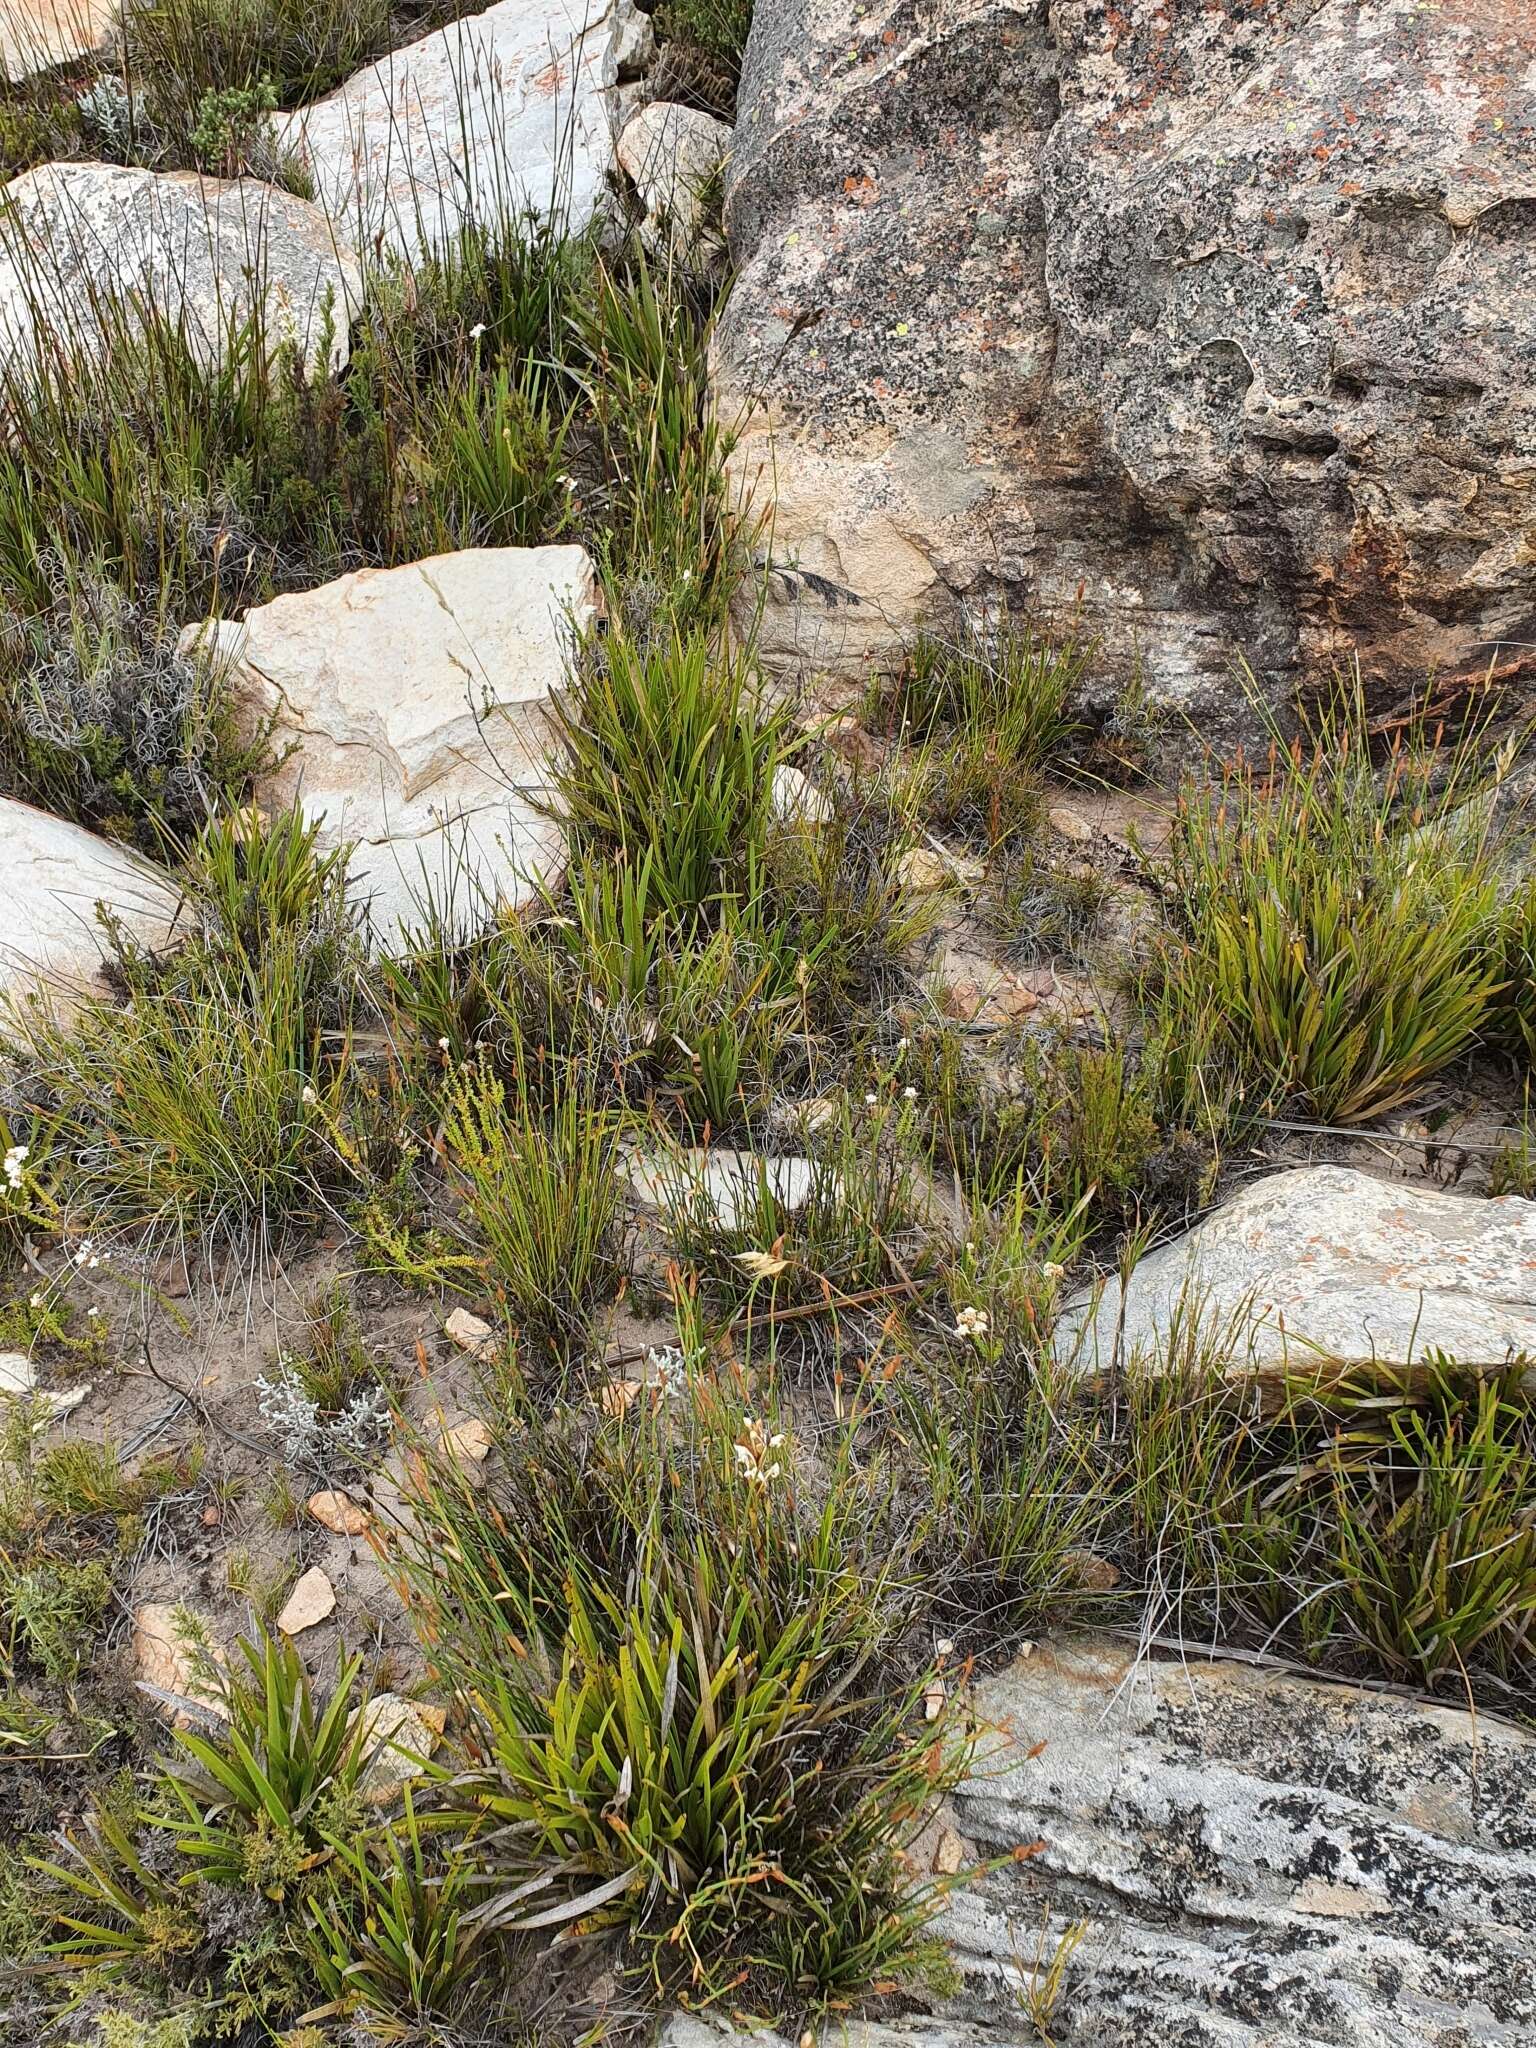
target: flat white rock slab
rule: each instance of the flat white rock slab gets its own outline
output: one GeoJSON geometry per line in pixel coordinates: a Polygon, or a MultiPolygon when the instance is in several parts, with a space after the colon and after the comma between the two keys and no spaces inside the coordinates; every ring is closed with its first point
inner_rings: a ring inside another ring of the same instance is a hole
{"type": "Polygon", "coordinates": [[[745,1226],[754,1218],[761,1191],[765,1188],[784,1212],[792,1213],[804,1207],[817,1189],[819,1168],[809,1159],[791,1155],[762,1155],[721,1147],[631,1154],[626,1163],[627,1179],[637,1200],[646,1207],[663,1209],[676,1205],[702,1204],[722,1230],[734,1230],[745,1226]]]}
{"type": "Polygon", "coordinates": [[[113,912],[133,939],[155,948],[168,942],[182,897],[172,878],[128,850],[56,816],[12,799],[0,799],[0,1006],[32,996],[69,1001],[99,988],[99,972],[108,947],[95,910],[99,902],[113,912]]]}
{"type": "Polygon", "coordinates": [[[324,214],[311,204],[255,179],[223,180],[92,162],[44,164],[10,181],[0,193],[0,357],[28,359],[40,335],[45,348],[54,336],[61,351],[97,353],[120,321],[133,325],[136,299],[183,328],[195,357],[207,364],[220,362],[249,319],[259,314],[271,346],[293,343],[312,365],[328,340],[327,362],[337,369],[347,360],[349,316],[361,301],[361,275],[356,260],[336,239],[324,214]]]}
{"type": "Polygon", "coordinates": [[[117,0],[0,0],[0,82],[18,83],[41,72],[86,56],[102,45],[118,20],[117,0]]]}
{"type": "Polygon", "coordinates": [[[273,747],[289,755],[256,789],[259,807],[273,813],[295,804],[322,824],[325,843],[355,842],[349,873],[354,888],[371,906],[375,934],[387,946],[399,925],[418,925],[428,896],[460,926],[471,926],[497,904],[526,900],[540,876],[557,877],[564,860],[563,834],[538,808],[550,778],[545,706],[564,681],[572,633],[590,620],[596,599],[592,563],[580,546],[465,550],[397,568],[361,570],[312,591],[285,595],[233,622],[191,630],[184,644],[200,641],[226,669],[237,713],[248,730],[274,720],[273,747]]]}
{"type": "Polygon", "coordinates": [[[573,229],[583,227],[595,213],[614,154],[610,100],[635,14],[630,0],[503,0],[370,64],[322,101],[279,118],[279,146],[296,151],[311,172],[318,201],[351,245],[413,259],[444,246],[467,222],[496,223],[530,210],[541,218],[563,217],[573,229]]]}
{"type": "MultiPolygon", "coordinates": [[[[1276,1173],[1252,1184],[1179,1239],[1145,1257],[1132,1274],[1123,1304],[1122,1355],[1155,1355],[1184,1310],[1199,1304],[1208,1329],[1220,1329],[1238,1319],[1244,1324],[1232,1363],[1264,1369],[1318,1362],[1411,1364],[1438,1350],[1464,1365],[1499,1365],[1512,1353],[1536,1352],[1536,1203],[1513,1196],[1485,1199],[1432,1191],[1332,1165],[1276,1173]]],[[[1109,1366],[1122,1307],[1119,1280],[1110,1280],[1095,1308],[1084,1295],[1068,1305],[1057,1338],[1063,1351],[1082,1333],[1080,1361],[1088,1371],[1109,1366]]]]}

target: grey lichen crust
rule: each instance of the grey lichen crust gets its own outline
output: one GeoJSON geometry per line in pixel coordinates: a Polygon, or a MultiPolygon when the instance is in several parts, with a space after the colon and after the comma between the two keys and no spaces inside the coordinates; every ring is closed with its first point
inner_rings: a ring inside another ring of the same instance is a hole
{"type": "Polygon", "coordinates": [[[981,1689],[980,1713],[1008,1732],[1008,1745],[958,1798],[960,1826],[984,1852],[1044,1840],[1038,1857],[956,1898],[946,1928],[969,1978],[1013,2011],[1019,1958],[1033,1962],[1043,1910],[1057,1928],[1075,1916],[1091,1920],[1063,2004],[1062,2040],[1116,2048],[1454,2048],[1528,2044],[1536,2037],[1536,1738],[1500,1722],[1395,1696],[1237,1664],[1164,1658],[1138,1665],[1128,1652],[1087,1641],[1027,1660],[981,1689]]]}
{"type": "MultiPolygon", "coordinates": [[[[1088,1924],[1068,1963],[1049,2032],[1061,2048],[1527,2048],[1536,2037],[1536,1736],[1487,1716],[1242,1663],[1134,1654],[1087,1638],[1032,1655],[978,1688],[977,1716],[995,1732],[955,1802],[955,1823],[981,1858],[1033,1851],[955,1894],[939,1923],[966,1987],[940,2014],[849,2028],[856,2048],[1003,2048],[1037,2040],[1026,1999],[1075,1921],[1088,1924]]],[[[680,2020],[665,2035],[666,2048],[707,2048],[720,2037],[680,2020]]]]}

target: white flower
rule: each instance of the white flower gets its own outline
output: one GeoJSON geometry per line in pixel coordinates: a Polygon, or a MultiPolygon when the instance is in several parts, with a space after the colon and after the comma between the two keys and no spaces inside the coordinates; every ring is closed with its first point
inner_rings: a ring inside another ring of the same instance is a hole
{"type": "Polygon", "coordinates": [[[43,1305],[43,1299],[40,1293],[34,1292],[29,1298],[29,1307],[35,1310],[40,1309],[43,1305]]]}
{"type": "Polygon", "coordinates": [[[898,1052],[903,1052],[909,1049],[911,1041],[908,1037],[903,1036],[898,1040],[897,1047],[898,1052]]]}
{"type": "Polygon", "coordinates": [[[1065,1268],[1061,1264],[1051,1261],[1045,1261],[1042,1266],[1043,1277],[1049,1281],[1055,1282],[1063,1278],[1065,1274],[1065,1268]]]}
{"type": "Polygon", "coordinates": [[[782,1446],[786,1439],[782,1432],[770,1435],[763,1421],[748,1416],[743,1418],[743,1432],[734,1445],[735,1459],[744,1480],[749,1486],[765,1488],[782,1474],[782,1466],[779,1460],[768,1461],[770,1454],[782,1446]]]}
{"type": "Polygon", "coordinates": [[[965,1306],[958,1309],[953,1334],[973,1342],[979,1342],[987,1335],[990,1325],[986,1312],[971,1306],[965,1306]]]}
{"type": "Polygon", "coordinates": [[[301,1095],[301,1102],[307,1106],[312,1106],[319,1100],[313,1085],[306,1085],[303,1089],[301,1095]]]}
{"type": "Polygon", "coordinates": [[[88,1319],[95,1319],[99,1318],[100,1311],[96,1306],[90,1306],[87,1311],[87,1315],[88,1319]]]}
{"type": "Polygon", "coordinates": [[[84,1239],[71,1257],[77,1266],[84,1266],[88,1261],[93,1249],[92,1240],[84,1239]]]}
{"type": "Polygon", "coordinates": [[[21,1187],[24,1176],[24,1165],[29,1155],[29,1147],[22,1145],[13,1145],[6,1151],[0,1164],[10,1188],[14,1191],[21,1187]]]}
{"type": "Polygon", "coordinates": [[[87,1262],[88,1268],[94,1270],[99,1266],[100,1260],[98,1256],[92,1255],[87,1262]]]}
{"type": "Polygon", "coordinates": [[[903,1099],[910,1101],[916,1101],[918,1092],[915,1086],[908,1086],[903,1089],[903,1099]]]}
{"type": "Polygon", "coordinates": [[[865,1105],[871,1107],[876,1106],[878,1098],[874,1092],[865,1094],[865,1105]]]}
{"type": "Polygon", "coordinates": [[[439,1050],[446,1052],[451,1051],[451,1043],[449,1038],[445,1036],[441,1036],[437,1042],[439,1050]]]}
{"type": "Polygon", "coordinates": [[[469,339],[474,342],[481,338],[487,330],[485,322],[478,322],[471,329],[469,333],[469,339]]]}
{"type": "Polygon", "coordinates": [[[788,1270],[789,1261],[772,1253],[754,1249],[734,1256],[734,1261],[752,1280],[770,1280],[778,1277],[788,1270]]]}

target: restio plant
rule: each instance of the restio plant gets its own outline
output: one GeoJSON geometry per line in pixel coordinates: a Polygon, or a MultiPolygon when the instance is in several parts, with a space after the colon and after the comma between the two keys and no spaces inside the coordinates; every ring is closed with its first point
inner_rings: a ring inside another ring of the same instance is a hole
{"type": "Polygon", "coordinates": [[[115,965],[127,1002],[90,998],[70,1018],[44,1006],[17,1014],[15,1055],[20,1093],[38,1105],[72,1156],[68,1201],[93,1230],[140,1229],[178,1245],[262,1241],[323,1212],[328,1191],[346,1180],[350,1141],[342,1129],[348,1035],[358,1016],[361,936],[345,897],[346,853],[320,853],[316,828],[290,813],[265,828],[242,816],[215,822],[199,839],[185,872],[189,895],[186,943],[161,956],[118,938],[115,965]]]}
{"type": "Polygon", "coordinates": [[[579,855],[602,856],[644,873],[650,903],[672,915],[696,913],[745,893],[767,832],[775,774],[784,746],[784,719],[756,702],[752,670],[701,630],[662,629],[654,639],[618,631],[588,650],[556,711],[562,753],[556,768],[557,811],[579,855]]]}
{"type": "Polygon", "coordinates": [[[893,687],[883,693],[877,707],[882,721],[900,731],[918,750],[908,774],[912,800],[939,830],[955,834],[979,852],[990,853],[1028,837],[1043,819],[1041,776],[1047,766],[1064,760],[1082,728],[1077,696],[1092,659],[1092,649],[1069,639],[1058,644],[1044,638],[1027,622],[1005,612],[992,624],[965,626],[954,638],[922,637],[916,643],[893,687]]]}
{"type": "Polygon", "coordinates": [[[484,1061],[464,1066],[450,1079],[444,1092],[443,1147],[450,1174],[461,1194],[460,1211],[467,1240],[484,1248],[479,1285],[501,1297],[513,1324],[565,1362],[578,1355],[598,1306],[610,1298],[616,1277],[620,1197],[618,1135],[614,1117],[594,1100],[579,1076],[562,1073],[554,1049],[519,1047],[507,1082],[484,1061]],[[552,1071],[548,1080],[528,1073],[543,1057],[552,1071]]]}

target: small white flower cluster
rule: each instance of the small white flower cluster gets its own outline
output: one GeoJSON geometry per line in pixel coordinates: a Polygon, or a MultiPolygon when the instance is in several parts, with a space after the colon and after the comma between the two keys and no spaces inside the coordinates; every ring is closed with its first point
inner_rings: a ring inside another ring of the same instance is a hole
{"type": "Polygon", "coordinates": [[[373,1386],[353,1393],[341,1410],[331,1416],[323,1413],[306,1386],[295,1360],[283,1355],[272,1378],[258,1377],[256,1384],[260,1414],[277,1437],[283,1462],[295,1468],[313,1468],[323,1473],[342,1465],[366,1465],[387,1439],[390,1431],[389,1403],[384,1388],[373,1386]]]}
{"type": "Polygon", "coordinates": [[[683,1350],[671,1345],[647,1349],[645,1361],[646,1371],[643,1384],[646,1389],[670,1397],[685,1395],[688,1387],[687,1363],[683,1350]]]}
{"type": "Polygon", "coordinates": [[[786,1440],[783,1432],[769,1434],[766,1423],[746,1415],[743,1419],[743,1432],[735,1444],[735,1457],[741,1476],[749,1486],[765,1488],[782,1475],[782,1463],[776,1459],[770,1461],[772,1453],[782,1447],[786,1440]]]}
{"type": "Polygon", "coordinates": [[[987,1335],[990,1328],[989,1317],[985,1311],[971,1306],[964,1306],[957,1310],[954,1334],[970,1341],[980,1343],[987,1335]]]}
{"type": "Polygon", "coordinates": [[[78,1267],[94,1270],[113,1256],[110,1250],[97,1251],[93,1240],[88,1238],[82,1240],[71,1255],[73,1263],[78,1267]]]}
{"type": "Polygon", "coordinates": [[[18,1192],[23,1184],[25,1163],[29,1155],[29,1148],[24,1145],[12,1145],[5,1153],[0,1167],[11,1192],[18,1192]]]}

